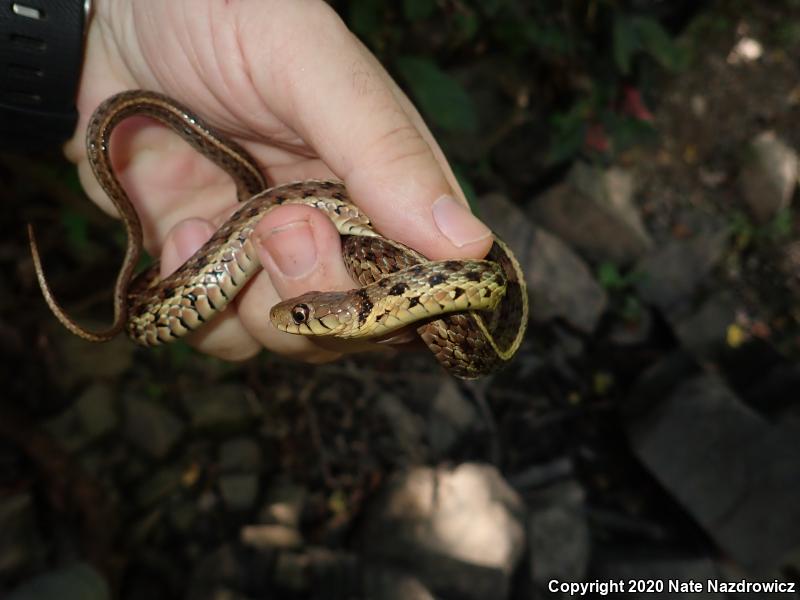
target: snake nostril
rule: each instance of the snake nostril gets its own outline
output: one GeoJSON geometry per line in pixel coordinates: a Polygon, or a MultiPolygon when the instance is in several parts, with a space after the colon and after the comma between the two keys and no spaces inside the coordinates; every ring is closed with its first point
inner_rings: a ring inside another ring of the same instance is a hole
{"type": "Polygon", "coordinates": [[[292,308],[291,314],[294,322],[299,325],[307,321],[310,312],[309,307],[305,304],[298,304],[292,308]]]}

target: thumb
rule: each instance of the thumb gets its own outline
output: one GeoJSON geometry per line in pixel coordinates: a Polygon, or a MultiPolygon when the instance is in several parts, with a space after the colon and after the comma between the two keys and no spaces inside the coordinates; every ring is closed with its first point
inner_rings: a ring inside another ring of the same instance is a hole
{"type": "Polygon", "coordinates": [[[267,78],[265,69],[255,69],[264,37],[259,29],[242,28],[244,56],[252,63],[253,81],[266,103],[312,147],[327,166],[345,182],[353,200],[365,211],[382,234],[412,247],[432,259],[484,256],[491,245],[491,231],[472,214],[443,154],[417,111],[375,58],[350,32],[329,6],[321,3],[292,5],[303,9],[295,21],[291,16],[295,10],[288,5],[283,15],[288,24],[277,36],[288,35],[287,39],[276,45],[270,59],[284,65],[267,78]],[[324,35],[299,35],[309,28],[324,35]],[[324,90],[324,102],[320,96],[320,90],[324,90]]]}

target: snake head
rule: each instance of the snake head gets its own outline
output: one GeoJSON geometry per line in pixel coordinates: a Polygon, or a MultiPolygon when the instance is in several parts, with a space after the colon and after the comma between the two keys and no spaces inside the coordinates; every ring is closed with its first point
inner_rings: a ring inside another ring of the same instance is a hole
{"type": "Polygon", "coordinates": [[[270,314],[270,319],[273,325],[279,330],[295,334],[316,336],[331,335],[347,337],[347,332],[357,320],[350,296],[345,292],[310,292],[282,302],[272,307],[270,314]]]}

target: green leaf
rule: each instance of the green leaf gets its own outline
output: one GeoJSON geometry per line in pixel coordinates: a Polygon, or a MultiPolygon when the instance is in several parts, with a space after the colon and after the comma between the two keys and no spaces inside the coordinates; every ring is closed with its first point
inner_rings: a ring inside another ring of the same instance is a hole
{"type": "Polygon", "coordinates": [[[688,55],[686,51],[676,44],[667,31],[661,26],[659,22],[651,18],[638,17],[633,20],[632,24],[638,33],[638,38],[642,48],[656,60],[664,68],[675,71],[685,68],[688,62],[688,55]]]}
{"type": "Polygon", "coordinates": [[[86,218],[82,215],[69,209],[63,209],[61,213],[61,220],[63,225],[66,230],[66,239],[71,248],[77,252],[82,252],[89,248],[88,224],[86,218]]]}
{"type": "Polygon", "coordinates": [[[472,39],[478,31],[480,23],[477,15],[473,12],[466,13],[457,13],[454,17],[454,21],[459,34],[460,40],[464,41],[472,39]]]}
{"type": "Polygon", "coordinates": [[[474,213],[476,210],[476,205],[477,195],[475,189],[461,165],[452,162],[452,167],[457,180],[466,197],[469,204],[474,213]]]}
{"type": "Polygon", "coordinates": [[[432,15],[436,7],[436,0],[404,0],[403,7],[405,18],[410,21],[416,21],[426,19],[432,15]]]}
{"type": "Polygon", "coordinates": [[[613,34],[613,53],[615,62],[621,73],[626,75],[630,73],[632,57],[639,48],[639,42],[637,29],[631,19],[621,16],[617,16],[614,21],[613,34]]]}
{"type": "Polygon", "coordinates": [[[620,273],[616,265],[610,262],[604,262],[599,265],[597,272],[597,278],[602,287],[608,290],[615,290],[624,287],[626,282],[624,277],[620,273]]]}
{"type": "Polygon", "coordinates": [[[371,36],[381,25],[385,4],[380,0],[350,0],[348,16],[348,23],[351,29],[357,34],[366,37],[371,36]]]}
{"type": "Polygon", "coordinates": [[[397,59],[397,68],[401,76],[406,82],[422,111],[432,122],[446,131],[457,132],[475,132],[478,127],[477,115],[472,100],[460,83],[443,71],[431,60],[418,57],[405,56],[397,59]]]}

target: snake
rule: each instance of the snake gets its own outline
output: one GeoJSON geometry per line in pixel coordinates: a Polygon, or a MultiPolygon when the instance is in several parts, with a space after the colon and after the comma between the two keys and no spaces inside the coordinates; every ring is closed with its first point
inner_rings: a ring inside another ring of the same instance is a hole
{"type": "Polygon", "coordinates": [[[253,234],[259,220],[279,206],[293,204],[312,206],[327,215],[342,237],[342,258],[357,287],[345,292],[311,292],[280,302],[268,312],[275,328],[292,334],[376,340],[391,343],[408,342],[410,336],[422,341],[446,370],[458,378],[472,379],[493,373],[510,361],[522,343],[528,320],[528,298],[523,270],[509,247],[496,236],[486,258],[431,261],[418,252],[375,231],[367,215],[351,201],[343,182],[336,180],[307,180],[271,185],[253,157],[238,143],[225,137],[182,103],[156,91],[130,90],[114,94],[99,105],[88,122],[86,137],[87,157],[97,180],[116,208],[127,233],[126,249],[113,291],[114,318],[111,326],[96,332],[78,324],[58,302],[48,282],[32,226],[28,225],[29,245],[38,282],[49,309],[70,332],[90,342],[106,342],[125,330],[132,341],[147,347],[171,342],[197,330],[223,310],[261,268],[253,234]],[[117,124],[132,116],[149,117],[174,131],[201,154],[223,169],[235,182],[240,207],[199,250],[171,275],[160,279],[157,260],[138,275],[133,275],[144,244],[140,218],[112,168],[109,150],[111,135],[117,124]]]}

